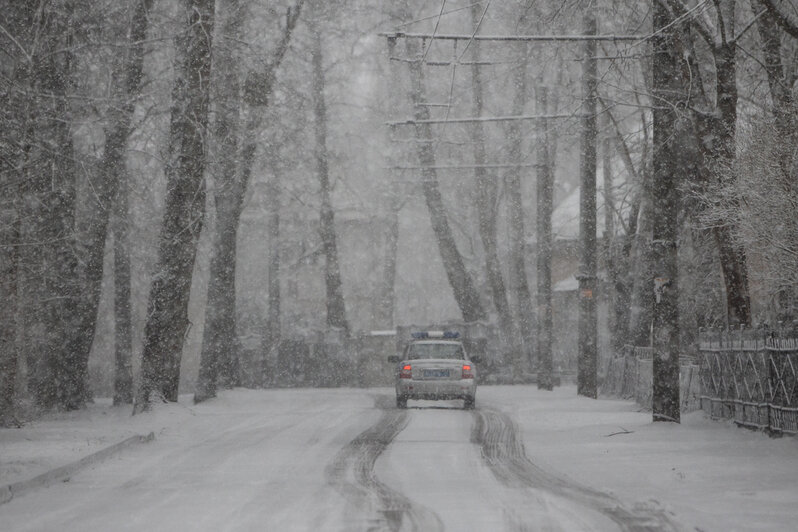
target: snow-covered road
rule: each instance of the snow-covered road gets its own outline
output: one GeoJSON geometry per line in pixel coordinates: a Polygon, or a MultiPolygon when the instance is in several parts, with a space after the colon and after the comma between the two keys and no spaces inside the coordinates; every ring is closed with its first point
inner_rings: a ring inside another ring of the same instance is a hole
{"type": "Polygon", "coordinates": [[[342,496],[326,481],[325,468],[352,438],[380,418],[371,397],[362,393],[311,392],[305,393],[290,392],[267,394],[244,392],[191,409],[197,415],[181,418],[178,425],[167,425],[152,443],[127,451],[116,458],[74,476],[69,482],[27,495],[0,507],[0,520],[3,530],[67,531],[218,530],[323,530],[330,526],[342,526],[342,496]]]}
{"type": "Polygon", "coordinates": [[[651,512],[641,506],[629,511],[614,498],[543,471],[528,459],[514,422],[506,415],[489,408],[471,412],[426,406],[411,412],[408,425],[394,440],[379,463],[377,477],[400,493],[404,493],[415,506],[427,506],[427,515],[435,516],[414,529],[421,530],[456,530],[460,531],[519,530],[677,530],[662,512],[651,512]]]}
{"type": "Polygon", "coordinates": [[[778,530],[798,515],[793,479],[795,441],[776,442],[697,417],[693,428],[652,423],[629,402],[578,399],[569,387],[547,394],[528,387],[484,387],[476,411],[461,411],[457,402],[419,402],[406,411],[393,408],[392,390],[283,390],[227,392],[214,401],[197,406],[171,405],[134,421],[156,423],[156,439],[75,474],[69,481],[23,495],[0,507],[0,529],[45,531],[202,530],[464,531],[579,530],[778,530]],[[759,478],[743,465],[726,464],[726,479],[718,477],[719,466],[699,451],[701,442],[712,444],[718,459],[745,448],[763,478],[759,478]],[[748,508],[741,504],[733,488],[738,476],[749,477],[748,508]],[[682,436],[682,455],[662,455],[669,436],[682,436]],[[757,496],[767,478],[771,478],[767,498],[757,496]],[[771,521],[749,512],[765,507],[771,521]],[[619,424],[624,424],[624,434],[608,437],[619,424]]]}

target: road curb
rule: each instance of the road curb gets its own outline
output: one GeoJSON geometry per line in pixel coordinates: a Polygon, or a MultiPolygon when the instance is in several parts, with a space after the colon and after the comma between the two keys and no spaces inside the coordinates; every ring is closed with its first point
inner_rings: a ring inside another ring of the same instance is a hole
{"type": "Polygon", "coordinates": [[[7,503],[13,499],[37,488],[43,488],[60,481],[65,481],[72,475],[84,468],[97,463],[127,448],[137,444],[150,442],[155,439],[154,432],[144,435],[135,435],[84,457],[76,461],[49,471],[29,479],[0,486],[0,505],[7,503]]]}

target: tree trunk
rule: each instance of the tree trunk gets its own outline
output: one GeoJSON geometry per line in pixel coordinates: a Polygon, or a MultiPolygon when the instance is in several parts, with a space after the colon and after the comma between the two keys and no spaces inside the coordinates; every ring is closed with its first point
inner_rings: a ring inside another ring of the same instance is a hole
{"type": "MultiPolygon", "coordinates": [[[[235,285],[237,236],[246,190],[250,181],[256,146],[254,142],[247,142],[241,153],[241,167],[235,182],[227,184],[227,190],[219,192],[215,199],[217,216],[216,239],[210,274],[212,281],[209,285],[206,332],[209,336],[203,338],[203,353],[207,342],[208,347],[215,352],[214,356],[209,356],[208,360],[216,360],[216,382],[226,388],[240,386],[241,380],[239,352],[236,334],[236,290],[235,285]],[[210,308],[212,300],[217,308],[210,308]]],[[[247,125],[248,138],[253,138],[260,123],[259,111],[251,110],[252,115],[247,125]]]]}
{"type": "Polygon", "coordinates": [[[679,166],[681,144],[690,133],[684,130],[685,120],[678,120],[675,110],[682,108],[683,103],[680,96],[683,92],[679,53],[674,45],[672,32],[668,30],[672,22],[667,9],[657,0],[653,0],[653,96],[659,100],[670,104],[653,109],[653,184],[651,189],[653,212],[653,237],[652,246],[654,274],[651,284],[654,294],[653,319],[653,421],[680,421],[679,381],[679,335],[678,312],[677,253],[678,176],[682,170],[679,166]]]}
{"type": "Polygon", "coordinates": [[[746,255],[744,249],[736,244],[733,237],[734,229],[729,226],[713,227],[712,233],[719,249],[719,253],[724,282],[727,312],[727,318],[729,326],[751,326],[750,296],[746,255]]]}
{"type": "Polygon", "coordinates": [[[612,346],[614,354],[620,354],[623,348],[629,341],[632,289],[633,284],[631,272],[631,256],[632,244],[635,237],[637,219],[640,208],[639,192],[630,207],[629,220],[627,226],[629,233],[623,236],[621,242],[616,244],[613,253],[612,271],[610,275],[614,287],[613,308],[613,317],[614,331],[612,337],[612,346]]]}
{"type": "MultiPolygon", "coordinates": [[[[219,365],[236,359],[235,352],[235,282],[236,239],[240,213],[246,188],[241,186],[237,163],[240,129],[240,61],[233,47],[242,37],[243,10],[237,0],[222,0],[217,8],[221,22],[217,26],[219,32],[213,52],[213,85],[215,108],[213,134],[213,145],[215,149],[212,168],[214,179],[214,201],[216,216],[214,231],[199,373],[194,398],[195,404],[216,396],[219,365]]],[[[237,376],[228,367],[225,373],[227,386],[236,384],[237,376]]]]}
{"type": "MultiPolygon", "coordinates": [[[[464,321],[468,323],[487,320],[487,314],[483,307],[470,275],[466,269],[449,224],[439,188],[435,168],[435,156],[432,144],[432,132],[429,124],[417,123],[415,127],[419,163],[422,168],[422,186],[432,225],[445,271],[455,299],[461,311],[464,321]]],[[[425,102],[425,93],[422,66],[418,61],[412,61],[410,65],[411,83],[410,94],[414,109],[414,116],[417,122],[430,119],[429,109],[421,104],[425,102]]],[[[406,42],[408,57],[416,57],[418,53],[417,44],[409,38],[406,42]]]]}
{"type": "MultiPolygon", "coordinates": [[[[601,145],[602,159],[604,213],[604,250],[607,275],[607,285],[609,289],[607,300],[609,309],[608,316],[608,327],[610,331],[611,342],[610,349],[614,351],[617,345],[618,325],[616,306],[617,293],[616,288],[619,274],[615,246],[614,206],[613,191],[612,160],[610,151],[612,144],[610,138],[604,137],[601,145]]],[[[605,129],[608,125],[605,120],[602,125],[605,129]]]]}
{"type": "MultiPolygon", "coordinates": [[[[604,115],[608,118],[606,126],[614,128],[614,135],[610,135],[606,141],[609,145],[605,150],[605,157],[611,157],[612,153],[619,153],[630,177],[636,181],[637,186],[633,193],[624,235],[620,238],[615,237],[608,248],[608,276],[614,292],[611,305],[612,329],[612,348],[615,354],[620,354],[624,345],[630,343],[631,308],[635,282],[634,272],[638,265],[632,258],[637,238],[638,222],[642,204],[647,192],[645,188],[647,184],[644,179],[647,174],[646,167],[646,151],[644,150],[641,162],[641,171],[636,169],[628,146],[617,121],[607,108],[604,115]]],[[[605,160],[606,174],[611,174],[611,159],[605,160]]],[[[615,234],[608,227],[607,234],[615,234]]],[[[647,144],[648,140],[645,134],[643,142],[647,144]]],[[[649,245],[646,241],[643,249],[647,249],[649,245]]],[[[647,277],[642,282],[647,286],[647,277]]],[[[611,192],[606,192],[607,197],[611,196],[611,192]]],[[[608,184],[605,180],[605,190],[608,184]]],[[[615,212],[613,207],[610,211],[615,212]]]]}
{"type": "MultiPolygon", "coordinates": [[[[551,168],[550,151],[548,144],[548,120],[544,118],[538,123],[537,156],[536,164],[537,176],[537,214],[536,218],[537,248],[537,318],[538,389],[553,390],[553,355],[552,351],[553,325],[551,270],[552,252],[553,173],[551,168]]],[[[548,95],[545,87],[537,87],[536,92],[536,113],[546,116],[548,110],[548,95]]]]}
{"type": "Polygon", "coordinates": [[[334,214],[331,202],[331,188],[329,176],[327,141],[327,118],[324,91],[325,86],[321,34],[317,28],[313,36],[312,60],[313,68],[313,87],[316,167],[320,184],[321,207],[320,212],[320,233],[325,259],[325,283],[326,289],[327,327],[341,329],[348,335],[349,327],[347,320],[339,266],[334,214]]]}
{"type": "Polygon", "coordinates": [[[12,188],[8,199],[0,200],[0,299],[3,303],[0,307],[0,427],[20,426],[16,416],[16,385],[18,357],[16,339],[17,328],[16,323],[18,294],[17,287],[18,260],[20,219],[16,204],[19,191],[12,188]]]}
{"type": "Polygon", "coordinates": [[[394,328],[395,285],[399,229],[398,207],[394,201],[388,214],[388,221],[383,259],[383,270],[381,295],[377,305],[376,320],[375,325],[382,329],[389,328],[394,328]]]}
{"type": "MultiPolygon", "coordinates": [[[[793,166],[793,155],[791,149],[796,143],[795,139],[798,132],[795,125],[796,119],[795,99],[791,90],[796,74],[788,74],[788,70],[782,59],[782,32],[773,13],[768,10],[758,21],[758,29],[764,58],[763,62],[767,75],[771,98],[771,107],[775,120],[775,125],[786,149],[782,156],[781,164],[785,175],[791,175],[793,166]]],[[[763,7],[761,1],[755,0],[750,3],[755,16],[762,11],[763,7]]]]}
{"type": "Polygon", "coordinates": [[[114,308],[115,330],[115,371],[113,405],[131,404],[133,400],[132,351],[131,278],[129,228],[129,202],[127,183],[120,183],[117,193],[116,210],[112,223],[112,229],[114,237],[114,308]]]}
{"type": "MultiPolygon", "coordinates": [[[[21,298],[25,270],[21,266],[21,246],[23,186],[29,178],[27,168],[29,151],[33,143],[31,138],[32,130],[29,113],[34,107],[31,103],[32,95],[20,89],[29,89],[31,73],[24,58],[20,56],[16,58],[10,50],[4,50],[9,61],[4,66],[11,82],[0,85],[0,118],[4,126],[0,129],[0,143],[3,147],[3,155],[0,159],[0,185],[4,193],[0,198],[0,302],[0,405],[0,427],[20,426],[17,417],[17,385],[20,369],[19,321],[20,310],[24,309],[21,298]],[[20,146],[16,150],[9,149],[16,143],[20,146]]],[[[25,30],[31,30],[33,6],[18,4],[13,6],[5,5],[5,21],[13,26],[22,42],[29,42],[29,33],[25,30]]]]}
{"type": "MultiPolygon", "coordinates": [[[[694,114],[694,141],[700,149],[701,160],[696,173],[690,173],[697,177],[699,189],[710,199],[714,193],[713,187],[723,186],[732,170],[735,158],[738,90],[736,83],[736,54],[737,42],[734,36],[735,0],[716,3],[720,37],[709,43],[715,66],[715,99],[714,104],[704,93],[701,78],[701,69],[695,58],[695,53],[689,32],[682,30],[679,41],[673,41],[672,46],[679,47],[686,60],[684,72],[689,73],[691,86],[698,86],[698,92],[690,98],[690,104],[694,106],[694,101],[702,102],[709,111],[694,114]]],[[[732,216],[724,220],[723,226],[715,224],[712,231],[723,262],[723,275],[729,321],[736,324],[751,325],[751,314],[746,252],[734,243],[733,236],[737,229],[738,222],[732,216]]],[[[677,15],[683,15],[683,5],[676,10],[677,15]]],[[[712,208],[711,199],[702,208],[712,208]]],[[[682,159],[689,159],[685,153],[680,154],[682,159]]],[[[675,72],[684,78],[684,73],[680,70],[675,72]]]]}
{"type": "MultiPolygon", "coordinates": [[[[473,147],[476,183],[476,201],[479,231],[484,253],[487,278],[502,335],[510,350],[510,358],[518,376],[521,370],[521,342],[513,320],[509,305],[497,247],[498,181],[497,176],[489,176],[485,167],[487,162],[484,126],[482,122],[477,121],[472,124],[470,131],[473,147]]],[[[479,65],[480,57],[479,41],[473,41],[470,46],[474,63],[471,67],[472,117],[482,117],[483,99],[482,79],[479,65]]],[[[471,5],[472,24],[476,29],[479,23],[480,5],[475,3],[471,5]]]]}
{"type": "MultiPolygon", "coordinates": [[[[580,161],[580,174],[581,178],[580,193],[580,254],[578,279],[579,283],[579,323],[578,327],[579,341],[577,388],[578,394],[593,398],[597,397],[597,325],[596,302],[597,295],[596,224],[596,147],[597,135],[596,114],[597,86],[596,41],[585,41],[582,88],[582,131],[580,161]]],[[[597,24],[593,7],[588,7],[584,17],[585,34],[596,34],[597,24]]]]}
{"type": "MultiPolygon", "coordinates": [[[[527,278],[525,257],[526,245],[526,237],[521,180],[523,157],[523,140],[519,122],[511,121],[507,127],[510,146],[510,162],[517,166],[508,171],[505,177],[505,186],[507,198],[507,210],[510,238],[509,264],[510,268],[509,279],[515,303],[515,318],[519,326],[522,351],[522,359],[516,371],[518,375],[523,371],[530,371],[534,365],[533,358],[536,350],[534,345],[536,316],[527,278]]],[[[514,71],[514,93],[512,114],[518,116],[523,115],[527,94],[527,85],[526,81],[528,48],[524,46],[521,50],[520,64],[514,71]]],[[[548,160],[548,153],[543,134],[542,124],[539,128],[538,146],[542,146],[548,160]]]]}
{"type": "Polygon", "coordinates": [[[188,0],[184,14],[185,30],[177,40],[177,52],[169,142],[169,157],[166,168],[167,186],[164,217],[159,240],[159,254],[158,267],[151,286],[142,359],[142,377],[136,399],[135,413],[147,409],[153,392],[160,393],[167,401],[177,401],[180,365],[183,345],[189,326],[187,310],[197,246],[204,214],[205,198],[204,170],[205,166],[204,139],[207,135],[209,88],[214,10],[215,0],[188,0]]]}
{"type": "MultiPolygon", "coordinates": [[[[714,51],[716,74],[716,103],[719,114],[718,118],[708,120],[718,141],[708,145],[702,142],[712,166],[709,170],[710,178],[720,182],[727,181],[726,174],[730,172],[735,158],[738,91],[736,83],[736,42],[720,44],[714,51]]],[[[744,249],[734,243],[733,236],[737,226],[737,221],[732,219],[724,226],[712,228],[719,249],[725,287],[729,321],[731,325],[751,326],[751,313],[747,261],[744,249]]],[[[728,31],[733,33],[733,11],[725,19],[728,31]]]]}
{"type": "MultiPolygon", "coordinates": [[[[629,291],[624,272],[628,263],[628,254],[624,253],[627,246],[621,244],[619,238],[616,234],[614,217],[615,207],[613,184],[613,171],[612,160],[615,150],[614,137],[604,137],[602,152],[603,156],[603,162],[605,226],[604,230],[606,265],[608,286],[611,291],[608,295],[609,312],[608,323],[611,340],[610,349],[614,355],[620,353],[626,340],[628,333],[629,291]]],[[[637,216],[636,209],[633,204],[631,215],[637,216]]],[[[606,128],[611,125],[606,123],[606,128]]]]}
{"type": "MultiPolygon", "coordinates": [[[[652,221],[652,200],[649,185],[644,185],[643,200],[640,210],[638,230],[634,236],[631,253],[632,287],[630,298],[628,343],[637,346],[650,346],[653,302],[653,291],[651,287],[651,280],[653,276],[653,270],[651,246],[653,226],[652,221]]],[[[644,173],[643,180],[648,180],[644,173]]]]}
{"type": "Polygon", "coordinates": [[[262,345],[262,351],[265,358],[262,370],[261,385],[266,385],[273,374],[272,369],[269,364],[276,359],[272,355],[277,353],[277,349],[281,338],[281,298],[280,275],[281,264],[280,245],[280,191],[278,174],[276,168],[267,186],[268,213],[267,224],[267,235],[269,239],[269,263],[267,283],[268,289],[268,294],[266,324],[262,345]]]}
{"type": "MultiPolygon", "coordinates": [[[[249,71],[244,86],[244,101],[247,105],[248,117],[242,140],[241,159],[239,163],[238,176],[242,201],[251,178],[258,138],[261,127],[263,109],[269,105],[276,72],[285,57],[292,34],[300,16],[304,0],[298,0],[293,8],[287,9],[286,24],[281,38],[267,67],[262,71],[249,71]]],[[[270,228],[268,233],[274,239],[270,244],[269,295],[269,307],[267,319],[267,330],[262,342],[264,349],[264,356],[268,357],[271,346],[279,342],[280,330],[279,243],[279,188],[275,180],[267,192],[270,208],[270,228]]],[[[240,380],[237,350],[224,350],[226,359],[216,363],[222,371],[223,380],[229,384],[240,380]]],[[[241,214],[241,204],[236,210],[236,232],[241,214]]],[[[260,382],[265,385],[265,376],[260,382]]]]}
{"type": "Polygon", "coordinates": [[[240,385],[240,378],[236,348],[235,264],[237,232],[239,218],[231,205],[226,206],[223,198],[216,198],[216,229],[210,266],[207,302],[202,346],[200,371],[194,398],[195,403],[216,396],[217,384],[229,388],[240,385]]]}
{"type": "Polygon", "coordinates": [[[76,183],[75,159],[71,133],[71,111],[68,95],[73,79],[74,64],[72,23],[70,10],[47,6],[39,14],[34,31],[41,32],[36,54],[31,59],[31,96],[24,143],[30,142],[23,149],[27,157],[23,164],[27,191],[23,219],[28,221],[23,240],[38,243],[26,251],[21,261],[32,266],[28,279],[30,284],[27,296],[33,300],[25,321],[29,353],[29,388],[40,407],[72,410],[84,407],[86,396],[86,371],[77,354],[69,349],[72,334],[80,321],[78,263],[74,247],[76,183]]]}
{"type": "MultiPolygon", "coordinates": [[[[73,334],[71,349],[75,352],[83,371],[87,374],[89,356],[94,338],[102,286],[104,253],[110,217],[118,198],[127,210],[127,191],[120,193],[120,182],[124,180],[126,164],[126,151],[135,106],[134,99],[139,93],[143,70],[144,46],[148,25],[148,15],[152,6],[152,0],[140,0],[135,3],[129,29],[128,41],[129,47],[114,59],[111,87],[111,96],[114,103],[109,107],[104,151],[100,167],[100,173],[93,186],[97,204],[93,205],[78,242],[78,250],[83,259],[81,276],[84,287],[80,304],[80,324],[73,334]]],[[[129,340],[123,337],[131,331],[124,331],[125,325],[118,320],[116,324],[122,327],[121,336],[117,333],[117,341],[123,344],[117,347],[116,374],[120,388],[115,390],[114,402],[132,402],[127,375],[130,371],[129,340]]],[[[115,246],[115,262],[123,270],[128,251],[126,234],[121,234],[120,246],[115,246]],[[116,253],[123,255],[117,260],[116,253]]],[[[127,282],[127,300],[119,302],[116,308],[122,312],[121,320],[129,319],[129,262],[127,276],[121,271],[122,283],[127,282]],[[124,310],[127,306],[127,318],[124,310]]],[[[123,293],[115,294],[121,298],[125,297],[125,288],[116,284],[123,293]]]]}
{"type": "MultiPolygon", "coordinates": [[[[795,68],[788,68],[782,58],[782,38],[784,33],[780,27],[774,11],[775,7],[771,3],[766,12],[758,21],[758,31],[760,38],[763,56],[763,62],[767,75],[771,98],[771,111],[774,117],[774,122],[780,141],[773,146],[782,174],[793,191],[798,184],[798,153],[794,148],[798,141],[798,106],[791,90],[798,75],[795,68]]],[[[755,0],[750,3],[755,17],[764,7],[760,0],[755,0]]],[[[785,286],[779,290],[785,296],[796,291],[795,287],[785,286]]]]}

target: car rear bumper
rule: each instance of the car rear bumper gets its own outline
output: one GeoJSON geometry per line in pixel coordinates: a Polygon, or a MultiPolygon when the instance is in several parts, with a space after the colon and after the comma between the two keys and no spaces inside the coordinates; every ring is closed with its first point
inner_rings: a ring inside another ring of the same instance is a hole
{"type": "Polygon", "coordinates": [[[476,384],[472,379],[453,381],[418,381],[410,379],[404,379],[396,384],[396,396],[411,399],[438,400],[475,398],[476,384]]]}

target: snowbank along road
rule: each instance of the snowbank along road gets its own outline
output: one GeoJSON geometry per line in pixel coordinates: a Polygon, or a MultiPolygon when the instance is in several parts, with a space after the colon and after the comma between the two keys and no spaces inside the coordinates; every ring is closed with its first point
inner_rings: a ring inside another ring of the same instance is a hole
{"type": "Polygon", "coordinates": [[[390,393],[352,390],[241,391],[200,406],[186,409],[145,447],[133,449],[74,475],[69,481],[18,498],[0,507],[2,530],[72,530],[86,532],[105,530],[360,530],[364,531],[611,530],[635,531],[679,529],[663,512],[648,507],[629,507],[612,497],[548,472],[528,459],[513,419],[499,410],[483,405],[477,411],[463,411],[452,404],[422,403],[420,408],[396,410],[390,393]]]}

